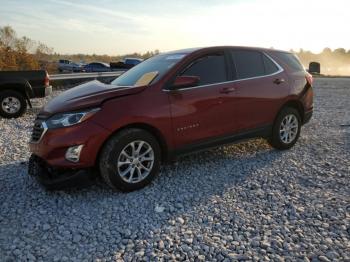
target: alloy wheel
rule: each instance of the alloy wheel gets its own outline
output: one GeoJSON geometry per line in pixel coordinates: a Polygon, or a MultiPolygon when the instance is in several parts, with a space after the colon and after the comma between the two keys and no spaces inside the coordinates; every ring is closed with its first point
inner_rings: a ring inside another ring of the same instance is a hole
{"type": "Polygon", "coordinates": [[[295,139],[297,137],[299,125],[297,117],[293,114],[287,114],[283,119],[281,123],[279,132],[280,134],[280,138],[283,143],[288,144],[292,143],[295,139]]]}
{"type": "Polygon", "coordinates": [[[20,109],[21,108],[21,104],[18,98],[14,97],[7,97],[2,100],[1,105],[3,111],[9,114],[13,114],[17,113],[20,109]]]}
{"type": "Polygon", "coordinates": [[[140,182],[146,178],[150,173],[152,169],[154,162],[154,152],[152,147],[148,143],[144,141],[138,140],[139,141],[134,141],[125,146],[121,152],[118,158],[118,172],[120,176],[125,182],[130,183],[136,183],[140,182]]]}

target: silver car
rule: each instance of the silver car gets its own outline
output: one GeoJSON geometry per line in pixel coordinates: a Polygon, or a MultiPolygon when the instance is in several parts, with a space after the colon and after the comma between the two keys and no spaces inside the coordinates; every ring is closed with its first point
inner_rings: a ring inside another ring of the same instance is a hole
{"type": "Polygon", "coordinates": [[[69,60],[61,59],[60,61],[59,59],[58,68],[59,72],[82,72],[84,68],[82,64],[80,64],[73,62],[69,60]]]}

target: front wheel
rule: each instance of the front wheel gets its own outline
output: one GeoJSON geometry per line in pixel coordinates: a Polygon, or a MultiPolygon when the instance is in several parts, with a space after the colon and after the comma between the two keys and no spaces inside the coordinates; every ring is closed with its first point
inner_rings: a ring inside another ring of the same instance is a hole
{"type": "Polygon", "coordinates": [[[270,145],[278,149],[283,150],[291,148],[296,143],[298,139],[300,134],[301,124],[301,118],[299,113],[296,109],[289,107],[285,107],[287,108],[282,109],[278,115],[276,119],[273,127],[272,136],[269,140],[270,145]]]}
{"type": "Polygon", "coordinates": [[[16,118],[22,116],[25,112],[27,108],[27,104],[25,99],[23,95],[20,93],[16,91],[12,90],[7,90],[0,92],[0,116],[6,118],[16,118]]]}
{"type": "Polygon", "coordinates": [[[101,153],[99,162],[100,172],[102,177],[108,185],[114,189],[118,189],[125,192],[136,190],[142,188],[151,182],[159,172],[161,155],[160,147],[156,139],[148,132],[141,129],[132,128],[130,129],[123,130],[109,139],[103,148],[101,153]]]}

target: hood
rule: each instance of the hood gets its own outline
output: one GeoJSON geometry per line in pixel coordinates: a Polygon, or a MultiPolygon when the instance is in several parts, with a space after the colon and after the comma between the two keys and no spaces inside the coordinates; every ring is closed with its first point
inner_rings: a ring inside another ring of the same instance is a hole
{"type": "Polygon", "coordinates": [[[48,116],[57,113],[77,110],[90,107],[98,106],[104,101],[108,99],[122,96],[134,94],[140,92],[146,88],[146,86],[130,87],[126,87],[114,86],[109,84],[105,84],[95,80],[90,82],[80,85],[63,92],[51,100],[44,106],[39,115],[48,116]]]}

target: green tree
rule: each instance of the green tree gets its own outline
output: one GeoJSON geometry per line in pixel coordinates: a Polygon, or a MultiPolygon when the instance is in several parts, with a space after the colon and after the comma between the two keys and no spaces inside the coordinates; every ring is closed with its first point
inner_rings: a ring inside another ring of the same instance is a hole
{"type": "Polygon", "coordinates": [[[323,49],[322,54],[327,54],[325,55],[329,54],[332,54],[332,50],[329,48],[327,47],[323,49]]]}
{"type": "Polygon", "coordinates": [[[334,53],[338,55],[345,55],[346,54],[346,50],[343,48],[338,48],[334,50],[334,53]]]}
{"type": "Polygon", "coordinates": [[[16,41],[16,34],[14,30],[10,27],[9,26],[5,26],[5,27],[0,28],[0,49],[1,47],[0,62],[1,70],[15,70],[17,67],[16,59],[16,55],[13,49],[15,47],[16,41]]]}

